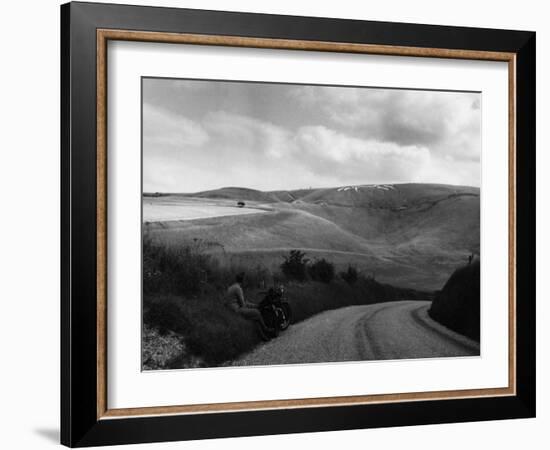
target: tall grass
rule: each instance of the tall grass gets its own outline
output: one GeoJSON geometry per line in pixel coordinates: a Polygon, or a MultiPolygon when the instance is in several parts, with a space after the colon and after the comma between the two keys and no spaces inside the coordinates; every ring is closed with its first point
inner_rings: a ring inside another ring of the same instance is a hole
{"type": "MultiPolygon", "coordinates": [[[[185,299],[181,297],[170,295],[146,296],[144,322],[158,329],[161,334],[170,330],[182,336],[185,340],[187,348],[195,355],[199,357],[206,366],[214,366],[234,358],[244,352],[253,348],[260,340],[254,325],[236,313],[224,307],[215,299],[208,298],[194,299],[185,299]]],[[[181,355],[168,363],[168,368],[180,368],[188,355],[181,355]]]]}

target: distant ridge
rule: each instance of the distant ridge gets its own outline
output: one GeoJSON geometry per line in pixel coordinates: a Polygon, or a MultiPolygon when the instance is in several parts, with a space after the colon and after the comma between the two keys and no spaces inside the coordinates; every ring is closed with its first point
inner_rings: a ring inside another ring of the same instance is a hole
{"type": "Polygon", "coordinates": [[[272,202],[278,201],[278,199],[270,193],[248,188],[240,187],[224,187],[218,189],[199,192],[191,194],[185,194],[185,196],[201,198],[226,199],[242,200],[247,201],[272,202]]]}
{"type": "Polygon", "coordinates": [[[174,194],[188,197],[222,199],[231,199],[237,201],[252,201],[268,203],[273,203],[277,202],[290,203],[298,202],[311,204],[391,209],[405,209],[423,204],[427,205],[446,199],[461,196],[479,196],[480,190],[476,187],[439,184],[409,183],[402,184],[372,184],[341,186],[335,187],[289,190],[263,191],[241,187],[224,187],[217,189],[185,194],[174,194]]]}

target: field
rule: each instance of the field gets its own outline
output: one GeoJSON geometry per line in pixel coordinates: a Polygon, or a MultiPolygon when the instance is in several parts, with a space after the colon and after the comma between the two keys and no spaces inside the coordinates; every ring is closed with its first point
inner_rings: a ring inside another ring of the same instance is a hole
{"type": "Polygon", "coordinates": [[[237,207],[233,201],[221,200],[207,200],[199,198],[171,196],[163,197],[144,197],[143,202],[143,219],[144,223],[192,220],[214,217],[219,217],[236,215],[255,214],[265,212],[264,209],[251,207],[237,207]]]}
{"type": "Polygon", "coordinates": [[[403,184],[399,185],[371,185],[285,191],[264,192],[241,188],[228,188],[191,194],[147,195],[143,197],[144,230],[155,242],[173,246],[186,246],[198,241],[224,264],[259,267],[271,274],[277,271],[285,255],[292,249],[302,249],[310,259],[326,258],[333,262],[338,270],[343,270],[350,264],[379,281],[397,286],[433,291],[441,289],[451,273],[466,261],[470,254],[479,252],[479,188],[425,184],[403,184]]]}

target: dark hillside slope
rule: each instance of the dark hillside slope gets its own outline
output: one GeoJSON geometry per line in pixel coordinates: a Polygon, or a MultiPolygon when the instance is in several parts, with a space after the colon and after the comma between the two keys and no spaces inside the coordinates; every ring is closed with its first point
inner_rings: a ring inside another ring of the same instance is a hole
{"type": "Polygon", "coordinates": [[[429,311],[429,315],[435,320],[455,331],[478,341],[480,338],[480,265],[479,260],[476,260],[468,265],[458,269],[453,273],[444,287],[435,298],[429,311]]]}

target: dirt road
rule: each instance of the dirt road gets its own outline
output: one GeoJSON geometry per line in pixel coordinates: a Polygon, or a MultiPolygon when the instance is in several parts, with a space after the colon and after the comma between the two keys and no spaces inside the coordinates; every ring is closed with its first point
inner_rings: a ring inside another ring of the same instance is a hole
{"type": "Polygon", "coordinates": [[[368,305],[347,307],[322,313],[290,327],[277,338],[258,347],[250,353],[235,361],[233,365],[260,365],[348,361],[468,356],[479,355],[479,344],[444,327],[431,319],[427,313],[430,303],[425,301],[400,301],[368,305]]]}

